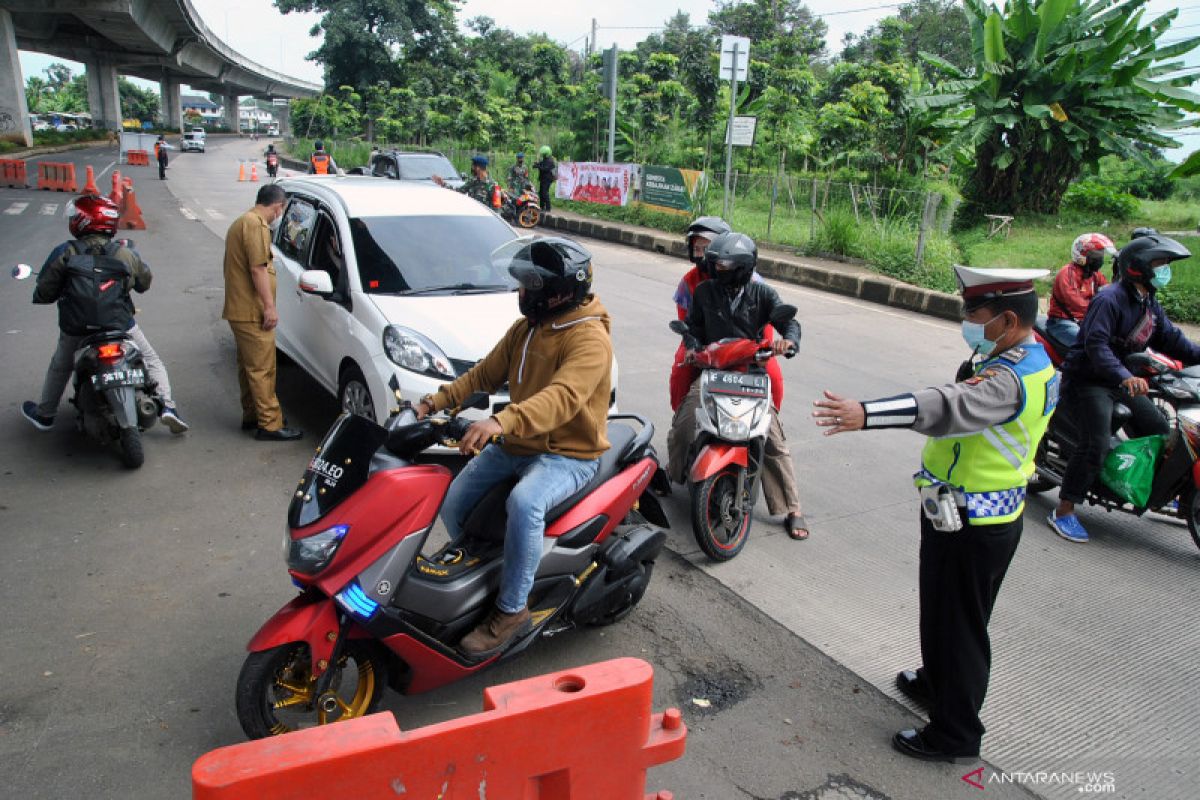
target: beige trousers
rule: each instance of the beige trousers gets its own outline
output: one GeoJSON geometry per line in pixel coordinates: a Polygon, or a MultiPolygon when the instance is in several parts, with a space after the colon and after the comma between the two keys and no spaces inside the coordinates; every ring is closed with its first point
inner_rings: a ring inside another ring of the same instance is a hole
{"type": "Polygon", "coordinates": [[[274,331],[264,331],[259,322],[230,322],[230,326],[236,342],[238,377],[241,396],[242,418],[244,422],[254,421],[262,430],[273,431],[283,427],[283,416],[276,394],[276,356],[274,331]]]}

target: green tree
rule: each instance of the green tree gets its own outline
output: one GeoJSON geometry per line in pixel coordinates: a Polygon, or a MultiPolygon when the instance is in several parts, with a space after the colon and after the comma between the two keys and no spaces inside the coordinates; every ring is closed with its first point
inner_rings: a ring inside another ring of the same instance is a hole
{"type": "Polygon", "coordinates": [[[148,89],[143,89],[124,77],[120,77],[118,81],[118,87],[123,118],[144,121],[158,120],[160,111],[160,102],[158,93],[148,89]]]}
{"type": "MultiPolygon", "coordinates": [[[[899,7],[896,16],[883,19],[859,36],[848,34],[841,57],[847,61],[865,62],[876,61],[894,61],[901,57],[917,64],[921,52],[931,54],[953,65],[961,71],[970,71],[973,67],[970,32],[967,17],[959,0],[915,0],[899,7]]],[[[935,68],[926,63],[921,66],[927,77],[935,75],[935,68]]]]}
{"type": "Polygon", "coordinates": [[[1006,0],[1003,10],[985,6],[978,0],[966,0],[977,77],[969,78],[944,60],[928,57],[957,80],[922,101],[927,108],[968,106],[973,114],[954,142],[974,153],[962,193],[978,212],[1056,212],[1071,181],[1106,153],[1133,157],[1136,142],[1162,147],[1177,145],[1157,131],[1184,123],[1184,111],[1200,111],[1200,96],[1183,88],[1195,82],[1196,75],[1160,79],[1183,65],[1169,60],[1200,46],[1200,36],[1167,45],[1158,42],[1178,15],[1176,8],[1143,25],[1146,0],[1082,3],[1077,0],[1006,0]]]}

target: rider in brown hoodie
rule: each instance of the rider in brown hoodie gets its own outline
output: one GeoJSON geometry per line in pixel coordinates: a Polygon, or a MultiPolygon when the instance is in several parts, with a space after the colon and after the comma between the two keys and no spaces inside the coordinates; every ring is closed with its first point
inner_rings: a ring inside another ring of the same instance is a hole
{"type": "Polygon", "coordinates": [[[608,449],[606,422],[611,390],[611,362],[610,319],[601,302],[590,293],[592,278],[591,255],[576,243],[559,237],[517,242],[509,271],[520,284],[520,308],[523,315],[486,357],[456,381],[423,398],[417,409],[418,416],[459,405],[472,391],[494,392],[507,382],[512,402],[493,416],[472,425],[459,445],[465,455],[483,449],[451,483],[441,514],[452,539],[460,538],[464,521],[477,502],[497,483],[518,475],[520,479],[508,498],[504,566],[497,606],[480,625],[460,642],[461,651],[482,659],[500,651],[513,638],[531,627],[527,600],[541,556],[546,512],[581,488],[596,474],[599,456],[608,449]],[[491,437],[503,434],[503,445],[482,448],[491,437]]]}

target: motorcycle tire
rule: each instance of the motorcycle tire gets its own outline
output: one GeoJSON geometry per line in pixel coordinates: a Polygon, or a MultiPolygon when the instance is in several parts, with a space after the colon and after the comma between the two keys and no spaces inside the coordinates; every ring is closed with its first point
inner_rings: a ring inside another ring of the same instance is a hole
{"type": "Polygon", "coordinates": [[[1193,488],[1180,498],[1180,514],[1185,517],[1192,538],[1195,545],[1200,549],[1200,492],[1193,488]]]}
{"type": "Polygon", "coordinates": [[[519,226],[529,229],[535,227],[540,220],[540,211],[537,207],[527,206],[519,212],[517,220],[519,226]]]}
{"type": "Polygon", "coordinates": [[[311,677],[311,662],[308,645],[303,642],[294,642],[248,655],[238,676],[235,695],[238,720],[248,738],[258,739],[316,725],[330,724],[340,720],[361,717],[375,711],[381,702],[388,678],[387,663],[374,646],[365,642],[353,641],[346,644],[337,664],[330,668],[337,670],[330,684],[329,693],[336,697],[336,712],[326,712],[319,707],[315,693],[316,679],[311,677]],[[350,669],[355,677],[353,695],[346,699],[343,684],[350,669]],[[279,712],[288,712],[281,719],[279,712]]]}
{"type": "Polygon", "coordinates": [[[122,462],[126,468],[135,469],[141,467],[144,462],[144,449],[140,431],[135,427],[121,429],[119,436],[119,444],[122,462]]]}
{"type": "Polygon", "coordinates": [[[740,504],[742,499],[736,498],[739,467],[724,470],[700,482],[690,485],[691,501],[691,515],[693,532],[700,548],[708,557],[716,561],[726,561],[735,557],[744,546],[748,538],[752,515],[748,509],[738,517],[736,503],[740,504]]]}

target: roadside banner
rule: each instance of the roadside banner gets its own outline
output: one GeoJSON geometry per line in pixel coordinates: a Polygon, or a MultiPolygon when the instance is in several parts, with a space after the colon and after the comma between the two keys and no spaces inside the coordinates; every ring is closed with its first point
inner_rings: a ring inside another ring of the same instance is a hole
{"type": "Polygon", "coordinates": [[[637,184],[638,164],[614,164],[591,162],[559,162],[556,189],[556,198],[618,206],[624,206],[629,202],[631,193],[637,184]]]}
{"type": "Polygon", "coordinates": [[[643,166],[642,204],[691,214],[694,207],[693,198],[696,197],[697,187],[702,187],[706,176],[700,171],[658,166],[643,166]]]}

